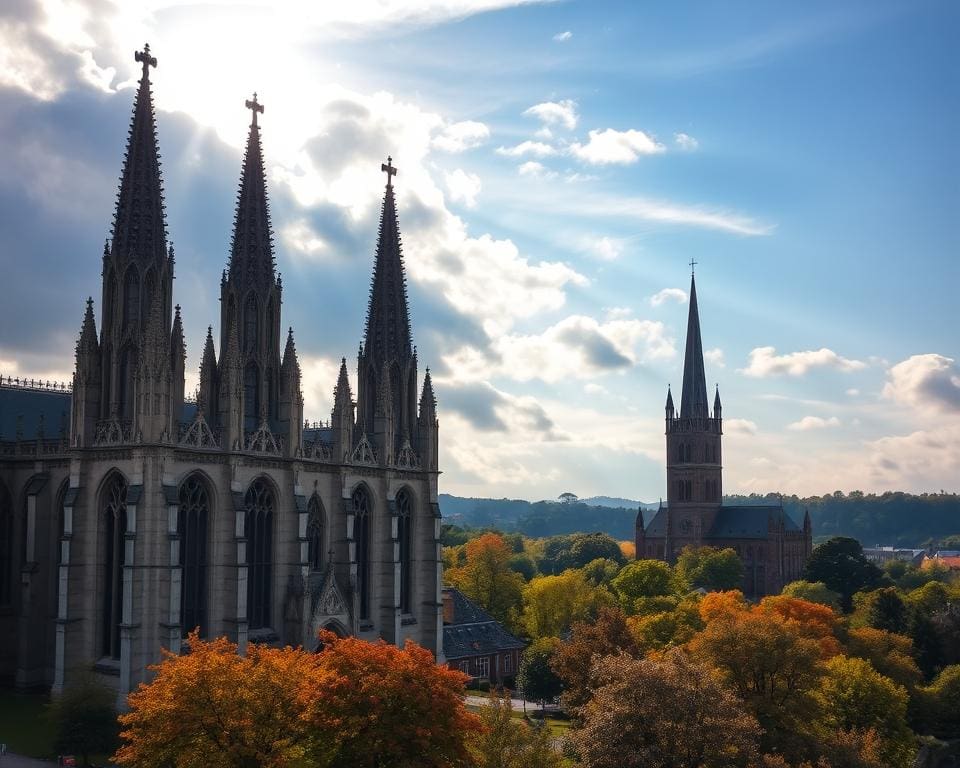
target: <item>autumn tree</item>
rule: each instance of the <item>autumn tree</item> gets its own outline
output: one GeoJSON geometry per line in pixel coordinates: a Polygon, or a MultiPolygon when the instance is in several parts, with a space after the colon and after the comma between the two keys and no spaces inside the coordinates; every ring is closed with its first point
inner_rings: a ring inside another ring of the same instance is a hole
{"type": "Polygon", "coordinates": [[[519,667],[516,682],[525,700],[540,702],[542,708],[545,712],[546,701],[551,701],[560,695],[563,689],[563,683],[551,665],[554,655],[560,646],[560,639],[553,637],[544,637],[536,640],[524,650],[519,667]]]}
{"type": "Polygon", "coordinates": [[[701,587],[709,591],[738,589],[742,586],[744,573],[742,561],[733,549],[728,548],[719,550],[711,547],[684,547],[676,562],[675,571],[675,578],[679,588],[687,590],[701,587]]]}
{"type": "Polygon", "coordinates": [[[827,587],[823,582],[810,582],[801,580],[788,583],[782,591],[783,595],[797,598],[811,602],[823,604],[838,611],[840,610],[840,595],[827,587]]]}
{"type": "Polygon", "coordinates": [[[522,624],[531,637],[558,637],[575,622],[590,619],[600,607],[613,603],[613,598],[605,588],[597,588],[590,584],[582,571],[570,569],[557,576],[542,576],[534,578],[523,588],[523,603],[522,624]]]}
{"type": "Polygon", "coordinates": [[[464,546],[464,565],[446,570],[445,579],[486,610],[497,620],[509,626],[515,625],[520,605],[524,581],[522,576],[511,568],[511,561],[514,553],[501,535],[494,533],[486,533],[467,542],[464,546]]]}
{"type": "Polygon", "coordinates": [[[597,558],[584,566],[581,570],[588,583],[595,587],[608,587],[621,570],[620,565],[614,560],[607,558],[597,558]]]}
{"type": "Polygon", "coordinates": [[[591,694],[590,675],[590,666],[594,658],[618,654],[622,652],[632,655],[639,655],[640,650],[627,625],[625,615],[618,608],[602,608],[593,622],[578,622],[573,625],[570,639],[560,644],[551,657],[551,666],[564,684],[563,702],[575,714],[589,699],[591,694]]]}
{"type": "MultiPolygon", "coordinates": [[[[665,610],[640,614],[627,619],[628,626],[639,647],[644,651],[659,650],[682,645],[690,641],[704,626],[698,610],[697,601],[686,599],[665,610]]],[[[637,602],[651,602],[657,600],[668,600],[672,598],[642,598],[637,602]]]]}
{"type": "Polygon", "coordinates": [[[846,638],[847,655],[867,660],[880,673],[911,691],[922,681],[922,674],[913,657],[913,648],[911,638],[906,636],[870,627],[850,628],[846,638]]]}
{"type": "Polygon", "coordinates": [[[836,656],[825,663],[825,674],[815,695],[820,704],[818,722],[830,734],[837,732],[857,735],[872,731],[879,737],[879,753],[885,765],[895,768],[908,768],[914,763],[914,738],[906,720],[908,696],[905,689],[877,672],[868,662],[861,659],[836,656]]]}
{"type": "Polygon", "coordinates": [[[335,754],[329,765],[334,768],[444,768],[469,765],[468,742],[482,728],[478,718],[466,711],[462,697],[466,675],[437,665],[431,652],[408,640],[402,650],[381,640],[372,643],[354,637],[340,638],[329,632],[320,632],[324,649],[318,656],[316,682],[300,698],[308,704],[304,719],[321,738],[321,742],[335,744],[335,754]]]}
{"type": "Polygon", "coordinates": [[[828,658],[841,653],[842,649],[837,637],[840,626],[839,618],[832,608],[824,605],[785,595],[764,597],[759,606],[759,610],[776,614],[786,620],[793,622],[794,626],[805,636],[818,642],[822,658],[828,658]]]}
{"type": "Polygon", "coordinates": [[[835,537],[815,547],[807,562],[804,579],[811,582],[821,582],[840,595],[842,611],[849,612],[852,608],[852,597],[856,592],[878,586],[882,575],[880,570],[864,557],[861,544],[854,539],[846,537],[835,537]]]}
{"type": "Polygon", "coordinates": [[[759,726],[733,693],[722,685],[708,666],[690,661],[681,651],[674,651],[659,659],[637,659],[622,655],[598,658],[591,668],[596,692],[582,710],[582,726],[571,735],[572,746],[585,768],[724,768],[747,765],[756,755],[759,726]]]}
{"type": "Polygon", "coordinates": [[[633,560],[626,564],[612,581],[613,588],[623,609],[629,614],[635,612],[636,599],[671,595],[673,572],[669,565],[661,560],[633,560]]]}
{"type": "Polygon", "coordinates": [[[525,722],[513,717],[509,691],[491,692],[487,706],[482,708],[479,715],[483,729],[472,738],[471,745],[475,768],[560,768],[563,764],[562,758],[553,748],[550,742],[549,731],[545,728],[533,729],[525,722]]]}
{"type": "Polygon", "coordinates": [[[299,766],[310,760],[316,765],[327,765],[334,746],[313,734],[305,718],[316,680],[318,657],[300,650],[266,648],[250,644],[246,657],[238,654],[236,645],[223,638],[205,642],[194,631],[189,638],[190,653],[181,656],[165,651],[163,662],[150,668],[156,673],[150,684],[143,684],[128,697],[130,711],[120,716],[122,745],[113,759],[120,765],[147,768],[160,765],[181,768],[245,768],[299,766]]]}

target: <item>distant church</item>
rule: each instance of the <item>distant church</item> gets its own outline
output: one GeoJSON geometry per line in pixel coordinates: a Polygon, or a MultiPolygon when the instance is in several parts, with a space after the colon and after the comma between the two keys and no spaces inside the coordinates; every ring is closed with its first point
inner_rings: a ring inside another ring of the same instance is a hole
{"type": "Polygon", "coordinates": [[[744,564],[743,593],[752,598],[779,593],[785,584],[801,578],[812,547],[812,533],[809,515],[805,515],[802,530],[780,506],[731,506],[722,504],[722,409],[718,387],[715,393],[712,415],[709,409],[695,280],[692,274],[680,409],[677,413],[669,386],[665,410],[667,504],[662,503],[650,523],[645,525],[642,507],[637,514],[635,540],[637,558],[661,559],[673,563],[685,546],[734,548],[744,564]]]}
{"type": "Polygon", "coordinates": [[[160,660],[161,646],[177,652],[194,626],[206,637],[227,635],[244,649],[250,642],[315,646],[318,628],[401,645],[409,637],[441,656],[443,630],[438,502],[438,422],[429,369],[420,384],[412,339],[390,160],[381,168],[387,174],[366,323],[357,361],[356,403],[342,360],[330,423],[317,427],[304,424],[301,375],[292,329],[284,336],[281,321],[282,283],[276,271],[256,98],[246,104],[253,111],[242,169],[230,256],[220,284],[219,350],[210,329],[204,342],[197,402],[184,398],[184,327],[173,295],[174,251],[168,243],[149,69],[157,63],[147,47],[135,57],[142,64],[110,238],[103,251],[100,332],[89,300],[78,339],[72,388],[6,380],[0,387],[0,675],[22,686],[49,685],[57,693],[79,670],[93,670],[117,690],[119,701],[149,675],[147,666],[160,660]]]}

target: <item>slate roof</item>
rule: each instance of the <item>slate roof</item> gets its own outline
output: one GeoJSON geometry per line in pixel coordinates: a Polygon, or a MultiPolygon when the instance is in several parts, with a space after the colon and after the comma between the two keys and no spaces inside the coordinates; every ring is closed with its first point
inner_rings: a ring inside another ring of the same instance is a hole
{"type": "Polygon", "coordinates": [[[445,657],[450,660],[486,655],[503,651],[524,648],[527,644],[514,636],[482,609],[473,603],[454,587],[443,587],[444,600],[451,600],[453,609],[452,622],[443,624],[443,647],[445,657]]]}
{"type": "MultiPolygon", "coordinates": [[[[769,518],[776,520],[783,516],[785,533],[798,533],[802,531],[796,523],[781,507],[773,505],[742,505],[740,506],[721,506],[709,531],[704,535],[704,539],[763,539],[767,537],[769,518]]],[[[666,534],[667,507],[663,506],[656,514],[645,530],[646,537],[663,538],[666,534]]]]}
{"type": "Polygon", "coordinates": [[[36,438],[41,416],[43,417],[45,436],[49,438],[59,437],[62,430],[69,430],[69,421],[71,405],[71,393],[67,391],[57,391],[15,387],[0,386],[0,440],[16,440],[18,418],[22,417],[21,426],[24,439],[30,440],[36,438]]]}

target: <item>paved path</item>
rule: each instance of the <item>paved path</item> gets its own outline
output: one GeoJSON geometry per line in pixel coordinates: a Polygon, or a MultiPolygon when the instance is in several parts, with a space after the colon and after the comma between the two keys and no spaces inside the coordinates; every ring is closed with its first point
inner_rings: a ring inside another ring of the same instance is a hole
{"type": "MultiPolygon", "coordinates": [[[[541,711],[541,707],[539,703],[513,698],[511,704],[513,710],[519,712],[525,711],[529,714],[537,716],[541,711]]],[[[479,707],[480,706],[486,706],[489,702],[488,696],[482,695],[467,694],[464,698],[467,705],[479,707]]],[[[554,714],[559,711],[559,707],[554,704],[548,704],[546,710],[548,714],[554,714]]]]}
{"type": "Polygon", "coordinates": [[[13,754],[8,752],[5,756],[0,756],[0,768],[48,768],[51,766],[56,766],[56,761],[48,761],[31,758],[13,754]]]}

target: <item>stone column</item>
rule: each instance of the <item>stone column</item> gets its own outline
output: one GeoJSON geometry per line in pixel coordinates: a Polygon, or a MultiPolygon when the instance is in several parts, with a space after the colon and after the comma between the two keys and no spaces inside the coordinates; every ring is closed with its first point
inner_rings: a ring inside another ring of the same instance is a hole
{"type": "Polygon", "coordinates": [[[171,652],[179,654],[181,650],[182,629],[181,604],[182,576],[182,565],[180,559],[179,502],[178,487],[164,485],[167,514],[167,534],[169,554],[169,601],[166,613],[166,621],[161,623],[161,629],[166,631],[165,644],[171,652]]]}
{"type": "Polygon", "coordinates": [[[71,463],[69,485],[63,500],[64,515],[60,541],[60,562],[58,568],[58,578],[56,632],[55,640],[54,679],[51,693],[56,696],[63,692],[65,671],[66,637],[69,618],[68,608],[69,600],[69,584],[74,504],[79,492],[79,477],[80,463],[75,458],[71,463]]]}

